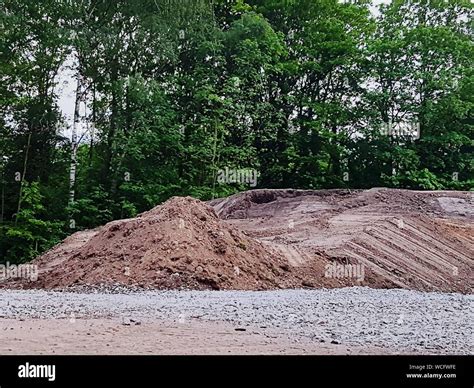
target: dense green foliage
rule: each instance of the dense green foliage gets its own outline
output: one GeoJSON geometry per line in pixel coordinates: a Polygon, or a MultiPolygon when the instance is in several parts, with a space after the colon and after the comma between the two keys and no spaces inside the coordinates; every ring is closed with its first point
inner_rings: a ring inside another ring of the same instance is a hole
{"type": "Polygon", "coordinates": [[[474,92],[472,6],[468,0],[437,0],[395,1],[374,11],[369,1],[303,0],[85,0],[79,1],[41,0],[0,0],[0,182],[1,186],[0,261],[26,261],[75,230],[93,227],[116,218],[131,217],[175,195],[191,195],[205,200],[250,188],[246,181],[218,181],[219,169],[253,169],[259,172],[257,187],[280,188],[366,188],[378,186],[418,189],[449,189],[470,190],[473,185],[473,102],[474,92]],[[71,126],[64,118],[58,103],[67,65],[74,75],[67,81],[80,84],[77,146],[71,140],[71,126]],[[71,153],[77,148],[77,169],[70,189],[71,153]]]}

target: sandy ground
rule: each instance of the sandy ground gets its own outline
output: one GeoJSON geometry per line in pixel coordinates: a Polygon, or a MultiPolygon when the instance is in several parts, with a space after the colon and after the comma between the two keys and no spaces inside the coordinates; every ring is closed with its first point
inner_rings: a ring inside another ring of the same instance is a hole
{"type": "Polygon", "coordinates": [[[474,350],[474,295],[427,293],[408,290],[379,290],[357,287],[337,289],[262,291],[159,291],[119,293],[90,293],[48,292],[36,290],[0,290],[0,354],[472,354],[474,350]]]}
{"type": "Polygon", "coordinates": [[[33,354],[52,355],[128,355],[132,354],[175,355],[258,355],[281,354],[293,355],[310,354],[319,355],[384,354],[390,353],[385,349],[373,347],[347,346],[339,344],[328,344],[305,341],[292,341],[280,332],[272,330],[255,329],[237,332],[232,325],[219,323],[203,322],[191,322],[174,324],[167,322],[158,322],[124,325],[122,321],[115,319],[77,319],[72,321],[68,319],[31,319],[24,321],[0,319],[0,354],[9,355],[33,354]]]}

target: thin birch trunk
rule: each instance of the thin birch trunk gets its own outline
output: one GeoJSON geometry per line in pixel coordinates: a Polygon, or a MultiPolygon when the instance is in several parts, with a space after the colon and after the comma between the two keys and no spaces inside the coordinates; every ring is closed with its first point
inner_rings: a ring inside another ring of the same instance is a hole
{"type": "Polygon", "coordinates": [[[69,203],[70,205],[74,204],[75,198],[75,183],[76,179],[77,159],[77,148],[78,150],[77,137],[78,126],[80,119],[80,103],[82,96],[82,83],[80,75],[78,73],[77,80],[77,84],[75,96],[75,104],[71,140],[71,159],[70,168],[69,191],[69,203]]]}
{"type": "Polygon", "coordinates": [[[17,225],[18,217],[18,215],[21,210],[22,198],[26,172],[27,170],[28,156],[31,143],[31,138],[32,136],[31,131],[28,136],[27,146],[26,149],[23,168],[21,178],[19,196],[17,210],[15,217],[15,226],[17,225]]]}

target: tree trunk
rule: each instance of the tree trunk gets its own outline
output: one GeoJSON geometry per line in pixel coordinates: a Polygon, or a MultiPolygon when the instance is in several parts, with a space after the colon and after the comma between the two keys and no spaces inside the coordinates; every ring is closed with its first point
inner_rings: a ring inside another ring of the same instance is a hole
{"type": "Polygon", "coordinates": [[[23,189],[27,167],[28,158],[29,150],[31,143],[31,139],[32,135],[30,131],[28,138],[24,161],[23,170],[21,177],[19,196],[17,210],[15,217],[15,226],[17,225],[18,217],[19,211],[20,213],[21,208],[23,189]]]}
{"type": "Polygon", "coordinates": [[[77,141],[77,135],[78,125],[80,118],[80,103],[82,96],[82,83],[80,73],[77,76],[77,84],[75,96],[75,105],[73,121],[72,129],[71,142],[71,159],[70,168],[69,191],[69,204],[72,205],[75,200],[75,183],[76,179],[77,157],[77,150],[78,146],[77,141]]]}
{"type": "Polygon", "coordinates": [[[2,178],[1,183],[2,187],[1,200],[1,204],[0,219],[0,223],[3,223],[4,216],[5,200],[5,189],[4,174],[2,170],[2,178]]]}
{"type": "Polygon", "coordinates": [[[93,84],[92,87],[93,88],[92,95],[92,124],[91,122],[92,129],[90,132],[90,139],[89,158],[89,169],[92,165],[93,156],[94,140],[95,129],[96,119],[96,95],[95,84],[93,84]]]}

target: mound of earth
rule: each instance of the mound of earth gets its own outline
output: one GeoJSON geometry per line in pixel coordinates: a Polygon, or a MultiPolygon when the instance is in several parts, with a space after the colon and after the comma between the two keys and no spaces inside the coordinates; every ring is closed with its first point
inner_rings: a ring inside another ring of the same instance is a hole
{"type": "Polygon", "coordinates": [[[405,288],[427,291],[438,291],[472,293],[474,269],[474,193],[454,191],[418,191],[375,188],[367,190],[254,190],[215,200],[210,202],[220,217],[241,230],[281,251],[296,270],[304,271],[317,269],[326,275],[314,279],[316,287],[366,285],[374,287],[405,288]],[[359,282],[358,275],[350,272],[351,266],[355,264],[364,270],[364,280],[359,282]],[[328,267],[336,270],[327,272],[328,267]]]}
{"type": "Polygon", "coordinates": [[[253,290],[280,288],[366,286],[377,288],[401,288],[429,291],[472,293],[474,266],[474,193],[449,191],[417,191],[377,188],[369,190],[253,190],[204,203],[196,199],[175,197],[136,218],[115,221],[94,230],[78,232],[33,262],[39,269],[38,281],[8,281],[0,287],[41,288],[57,288],[111,285],[137,286],[141,288],[176,289],[230,289],[253,290]]]}
{"type": "Polygon", "coordinates": [[[285,258],[276,251],[220,220],[213,209],[203,202],[189,197],[173,197],[162,205],[140,215],[136,218],[114,221],[96,230],[77,233],[32,263],[38,265],[39,271],[38,281],[24,281],[22,287],[61,288],[84,285],[126,285],[162,289],[188,288],[195,289],[267,289],[302,285],[300,279],[285,275],[289,269],[285,258]]]}

